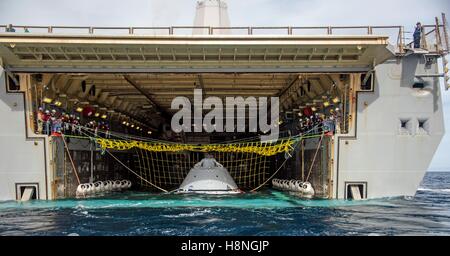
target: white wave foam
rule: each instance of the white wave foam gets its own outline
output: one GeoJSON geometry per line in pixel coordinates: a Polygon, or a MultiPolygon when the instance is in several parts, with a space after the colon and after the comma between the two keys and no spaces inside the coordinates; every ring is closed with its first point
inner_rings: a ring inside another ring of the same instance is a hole
{"type": "Polygon", "coordinates": [[[112,204],[108,204],[101,206],[94,206],[91,208],[124,208],[139,207],[143,205],[142,203],[110,203],[112,204]]]}
{"type": "Polygon", "coordinates": [[[418,191],[427,191],[441,193],[450,193],[450,188],[448,189],[439,189],[423,188],[418,188],[418,191]]]}
{"type": "Polygon", "coordinates": [[[201,216],[205,214],[211,213],[211,210],[207,209],[203,210],[202,210],[189,213],[182,213],[175,215],[162,215],[163,217],[172,218],[188,217],[192,217],[201,216]]]}

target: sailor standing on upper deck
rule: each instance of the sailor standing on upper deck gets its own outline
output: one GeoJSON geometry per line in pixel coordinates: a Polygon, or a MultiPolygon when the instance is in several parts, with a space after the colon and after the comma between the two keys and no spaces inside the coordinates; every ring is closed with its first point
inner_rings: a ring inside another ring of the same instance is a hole
{"type": "Polygon", "coordinates": [[[421,39],[423,28],[420,22],[419,21],[416,25],[416,27],[413,35],[414,41],[414,48],[421,48],[421,39]]]}
{"type": "Polygon", "coordinates": [[[9,24],[6,28],[6,32],[16,32],[12,24],[9,24]]]}

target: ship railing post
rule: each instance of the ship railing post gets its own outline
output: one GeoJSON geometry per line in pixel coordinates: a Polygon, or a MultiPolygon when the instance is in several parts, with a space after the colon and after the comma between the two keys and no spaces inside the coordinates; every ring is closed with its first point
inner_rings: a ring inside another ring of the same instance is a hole
{"type": "Polygon", "coordinates": [[[428,48],[427,35],[426,30],[425,32],[425,28],[423,25],[422,29],[423,27],[421,35],[421,47],[424,49],[429,51],[430,49],[428,48]]]}
{"type": "Polygon", "coordinates": [[[440,31],[440,26],[438,17],[435,17],[435,23],[436,21],[435,28],[435,32],[436,48],[436,52],[442,54],[442,43],[440,31]]]}
{"type": "Polygon", "coordinates": [[[399,50],[402,55],[404,51],[404,27],[402,26],[400,26],[399,31],[399,50]]]}
{"type": "Polygon", "coordinates": [[[48,28],[48,33],[53,33],[53,28],[54,27],[50,26],[48,28]]]}
{"type": "Polygon", "coordinates": [[[448,27],[446,26],[448,26],[445,13],[442,13],[443,32],[443,34],[445,42],[446,53],[448,53],[449,49],[449,44],[448,37],[449,39],[448,33],[448,29],[447,31],[448,27]]]}

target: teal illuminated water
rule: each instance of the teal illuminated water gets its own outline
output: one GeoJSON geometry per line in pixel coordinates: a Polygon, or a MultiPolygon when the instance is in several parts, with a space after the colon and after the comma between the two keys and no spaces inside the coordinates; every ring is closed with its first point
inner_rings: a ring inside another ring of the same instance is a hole
{"type": "Polygon", "coordinates": [[[428,173],[416,196],[412,198],[394,198],[378,200],[370,200],[357,202],[336,200],[303,200],[287,194],[271,190],[257,193],[234,196],[213,196],[159,195],[144,193],[127,193],[111,195],[105,198],[80,200],[40,201],[20,203],[14,201],[0,202],[0,235],[177,235],[359,235],[450,235],[450,173],[428,173]]]}

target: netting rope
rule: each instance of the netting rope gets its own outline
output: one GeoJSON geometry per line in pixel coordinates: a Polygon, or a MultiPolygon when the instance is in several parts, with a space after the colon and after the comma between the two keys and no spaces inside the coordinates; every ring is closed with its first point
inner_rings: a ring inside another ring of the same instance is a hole
{"type": "Polygon", "coordinates": [[[324,137],[324,133],[316,134],[302,134],[280,139],[276,141],[248,141],[242,140],[229,143],[199,145],[195,144],[183,144],[138,137],[115,133],[110,133],[111,138],[104,138],[99,134],[88,128],[80,127],[79,131],[84,136],[65,136],[70,137],[87,138],[96,143],[103,153],[107,153],[116,161],[138,178],[142,186],[154,188],[167,193],[174,188],[180,185],[192,167],[206,156],[212,157],[225,166],[240,188],[256,191],[263,187],[284,167],[287,161],[291,158],[299,143],[306,138],[324,137]],[[134,166],[128,166],[113,154],[119,152],[133,153],[134,166]],[[276,166],[276,161],[272,161],[279,153],[285,153],[285,158],[281,165],[276,166]]]}

